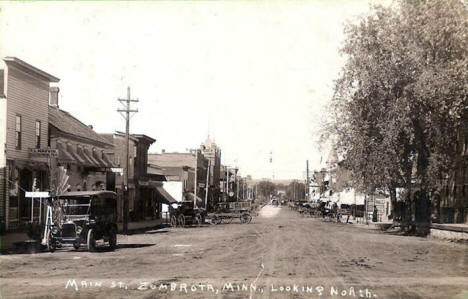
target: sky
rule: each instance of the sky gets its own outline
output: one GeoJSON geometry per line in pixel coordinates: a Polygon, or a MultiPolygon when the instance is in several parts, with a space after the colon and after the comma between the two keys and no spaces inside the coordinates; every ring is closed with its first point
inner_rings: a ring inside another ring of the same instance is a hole
{"type": "Polygon", "coordinates": [[[157,140],[149,152],[182,152],[198,147],[208,136],[216,142],[222,151],[222,164],[239,167],[241,175],[251,175],[256,178],[304,179],[307,159],[311,170],[320,168],[329,153],[317,143],[321,121],[326,119],[326,108],[333,93],[333,81],[337,79],[345,60],[338,52],[344,39],[344,26],[347,21],[356,22],[356,16],[369,11],[370,1],[248,1],[98,2],[0,2],[0,57],[15,56],[59,78],[59,106],[101,133],[125,130],[125,121],[117,111],[122,106],[116,99],[125,97],[130,85],[132,98],[140,99],[134,106],[140,111],[131,118],[130,133],[146,134],[157,140]]]}

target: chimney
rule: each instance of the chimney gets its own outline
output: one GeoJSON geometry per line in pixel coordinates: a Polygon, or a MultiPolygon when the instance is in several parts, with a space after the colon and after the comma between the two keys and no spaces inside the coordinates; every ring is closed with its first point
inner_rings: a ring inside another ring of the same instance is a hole
{"type": "Polygon", "coordinates": [[[56,86],[51,86],[49,90],[50,90],[50,94],[49,105],[53,107],[58,108],[59,106],[58,102],[58,98],[59,88],[56,86]]]}

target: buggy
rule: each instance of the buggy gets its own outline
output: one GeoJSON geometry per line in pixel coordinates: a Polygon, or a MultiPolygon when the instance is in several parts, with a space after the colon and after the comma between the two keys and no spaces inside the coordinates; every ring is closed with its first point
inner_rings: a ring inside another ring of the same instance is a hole
{"type": "Polygon", "coordinates": [[[178,227],[176,226],[183,227],[189,224],[200,226],[203,222],[204,223],[206,215],[206,210],[195,206],[193,201],[189,200],[178,202],[174,204],[178,206],[175,209],[171,206],[169,207],[170,211],[170,223],[172,227],[178,227]]]}

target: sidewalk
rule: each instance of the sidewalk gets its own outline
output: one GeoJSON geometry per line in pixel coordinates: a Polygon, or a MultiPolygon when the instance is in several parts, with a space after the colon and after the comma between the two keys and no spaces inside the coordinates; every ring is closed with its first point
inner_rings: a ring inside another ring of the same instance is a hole
{"type": "MultiPolygon", "coordinates": [[[[129,222],[128,225],[128,229],[129,233],[134,233],[141,230],[149,229],[157,227],[162,225],[165,224],[165,219],[156,219],[152,220],[148,220],[136,222],[129,222]]],[[[123,229],[123,223],[118,223],[118,229],[119,233],[122,233],[123,229]]]]}
{"type": "Polygon", "coordinates": [[[441,239],[457,241],[468,241],[468,224],[437,224],[435,223],[431,225],[430,236],[434,238],[441,239]]]}

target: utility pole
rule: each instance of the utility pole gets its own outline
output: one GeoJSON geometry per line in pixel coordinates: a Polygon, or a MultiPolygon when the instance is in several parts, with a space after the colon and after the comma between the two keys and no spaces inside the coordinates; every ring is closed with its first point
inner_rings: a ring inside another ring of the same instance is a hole
{"type": "Polygon", "coordinates": [[[197,187],[198,181],[197,183],[198,169],[198,151],[196,148],[195,161],[195,170],[194,187],[194,207],[197,207],[197,193],[198,185],[197,187]]]}
{"type": "Polygon", "coordinates": [[[139,111],[136,109],[131,109],[131,103],[140,101],[137,99],[131,99],[130,92],[130,87],[127,87],[127,99],[118,99],[118,101],[122,103],[125,109],[117,109],[121,114],[124,118],[126,122],[125,156],[126,156],[125,163],[124,179],[122,187],[124,197],[123,200],[123,229],[124,235],[128,233],[129,204],[129,193],[128,189],[129,169],[129,137],[130,117],[130,113],[135,113],[139,111]]]}
{"type": "Polygon", "coordinates": [[[306,160],[306,191],[305,189],[306,195],[305,193],[307,201],[310,201],[310,197],[309,190],[310,192],[309,183],[309,162],[310,161],[306,160]]]}

